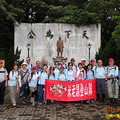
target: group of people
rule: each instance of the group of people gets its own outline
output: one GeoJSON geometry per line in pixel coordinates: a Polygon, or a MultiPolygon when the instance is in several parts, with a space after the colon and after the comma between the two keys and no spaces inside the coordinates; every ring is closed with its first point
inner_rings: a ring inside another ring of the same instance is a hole
{"type": "Polygon", "coordinates": [[[57,62],[54,63],[54,66],[49,66],[47,59],[46,61],[45,59],[44,64],[41,68],[40,61],[36,61],[36,66],[32,66],[32,64],[30,63],[30,59],[31,58],[27,57],[25,62],[22,63],[21,68],[22,69],[18,70],[18,64],[14,63],[12,71],[10,71],[9,76],[6,69],[2,67],[3,62],[0,59],[0,106],[4,106],[3,102],[4,104],[5,87],[9,86],[8,87],[11,101],[13,106],[16,106],[16,93],[19,92],[19,95],[21,103],[26,104],[27,102],[26,97],[31,94],[31,99],[30,101],[34,107],[36,100],[39,105],[43,104],[45,101],[44,96],[44,92],[45,80],[47,79],[65,81],[76,81],[83,80],[92,79],[96,78],[96,89],[97,99],[87,100],[86,102],[88,103],[96,101],[100,101],[101,98],[104,103],[106,100],[106,85],[107,83],[108,93],[110,103],[117,103],[118,99],[119,89],[119,85],[120,71],[118,67],[119,66],[114,65],[114,59],[110,58],[108,62],[110,64],[106,67],[104,67],[103,64],[102,60],[98,60],[96,65],[95,59],[91,59],[91,63],[86,66],[86,61],[87,60],[83,59],[77,64],[79,65],[75,65],[75,60],[76,59],[72,58],[71,59],[67,66],[65,59],[62,59],[62,63],[60,64],[57,62]],[[99,97],[101,96],[102,98],[99,97]]]}

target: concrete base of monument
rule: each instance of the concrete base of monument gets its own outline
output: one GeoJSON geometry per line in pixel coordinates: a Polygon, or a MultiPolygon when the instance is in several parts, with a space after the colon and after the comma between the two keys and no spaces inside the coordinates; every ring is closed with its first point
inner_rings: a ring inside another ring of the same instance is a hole
{"type": "Polygon", "coordinates": [[[55,57],[57,58],[53,58],[53,62],[57,62],[61,63],[64,58],[67,62],[67,58],[61,57],[55,57]]]}

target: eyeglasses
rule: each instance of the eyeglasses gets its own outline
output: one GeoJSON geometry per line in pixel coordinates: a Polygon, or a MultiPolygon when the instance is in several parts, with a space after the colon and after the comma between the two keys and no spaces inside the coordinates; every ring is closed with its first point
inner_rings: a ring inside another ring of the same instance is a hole
{"type": "Polygon", "coordinates": [[[68,65],[71,66],[73,65],[68,65]]]}
{"type": "Polygon", "coordinates": [[[57,65],[59,64],[54,64],[57,65]]]}
{"type": "Polygon", "coordinates": [[[0,64],[4,64],[2,63],[0,63],[0,64]]]}

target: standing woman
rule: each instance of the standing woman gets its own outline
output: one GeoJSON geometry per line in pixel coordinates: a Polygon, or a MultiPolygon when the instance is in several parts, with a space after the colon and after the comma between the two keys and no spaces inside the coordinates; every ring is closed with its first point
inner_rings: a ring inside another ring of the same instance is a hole
{"type": "Polygon", "coordinates": [[[93,69],[92,64],[88,64],[86,74],[86,79],[94,79],[95,78],[95,74],[93,69]]]}
{"type": "Polygon", "coordinates": [[[84,80],[86,78],[85,75],[86,77],[86,72],[85,71],[82,67],[82,62],[79,62],[78,64],[78,68],[76,69],[74,73],[75,79],[76,81],[80,80],[84,80]]]}
{"type": "Polygon", "coordinates": [[[19,64],[15,63],[14,62],[13,69],[14,70],[10,71],[8,84],[9,92],[11,101],[13,106],[16,106],[16,98],[17,86],[18,72],[18,65],[19,64]]]}
{"type": "Polygon", "coordinates": [[[67,80],[70,81],[74,81],[75,80],[74,75],[74,70],[72,68],[73,64],[72,66],[72,62],[69,62],[68,64],[68,68],[66,74],[67,72],[67,80]]]}
{"type": "Polygon", "coordinates": [[[42,105],[42,103],[44,100],[44,90],[45,80],[48,79],[47,66],[48,68],[47,64],[44,64],[43,67],[43,71],[39,72],[39,74],[40,78],[38,83],[39,85],[39,93],[38,104],[41,105],[42,105]]]}
{"type": "Polygon", "coordinates": [[[58,79],[58,75],[60,71],[59,70],[59,66],[58,62],[55,62],[54,66],[55,64],[54,74],[55,72],[55,79],[57,80],[58,79]]]}
{"type": "Polygon", "coordinates": [[[54,70],[55,68],[51,66],[49,70],[48,79],[52,80],[56,80],[54,70]]]}
{"type": "MultiPolygon", "coordinates": [[[[93,69],[92,64],[88,64],[86,74],[86,79],[94,79],[95,78],[95,74],[93,69]]],[[[94,99],[90,99],[85,102],[89,103],[93,103],[94,101],[94,99]]]]}
{"type": "Polygon", "coordinates": [[[29,85],[30,91],[32,95],[31,96],[31,102],[34,107],[35,105],[35,96],[36,94],[35,93],[37,89],[37,86],[38,80],[40,77],[37,73],[37,67],[35,66],[32,67],[32,72],[29,77],[28,82],[29,80],[29,85]]]}
{"type": "Polygon", "coordinates": [[[25,63],[26,62],[22,63],[22,68],[19,72],[19,73],[21,80],[20,94],[20,97],[21,103],[26,104],[26,98],[28,91],[28,80],[29,72],[27,68],[27,64],[25,63]]]}
{"type": "Polygon", "coordinates": [[[64,66],[61,66],[60,69],[60,71],[58,75],[58,80],[65,81],[67,81],[67,77],[65,73],[64,72],[64,66]]]}

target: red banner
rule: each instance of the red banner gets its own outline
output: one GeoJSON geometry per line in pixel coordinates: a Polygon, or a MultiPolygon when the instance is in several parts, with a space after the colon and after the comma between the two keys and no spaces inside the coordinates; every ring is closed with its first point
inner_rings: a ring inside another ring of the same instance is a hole
{"type": "Polygon", "coordinates": [[[65,81],[51,80],[47,79],[45,83],[45,99],[53,100],[62,101],[75,101],[84,100],[96,98],[96,79],[83,80],[77,81],[65,81]]]}

